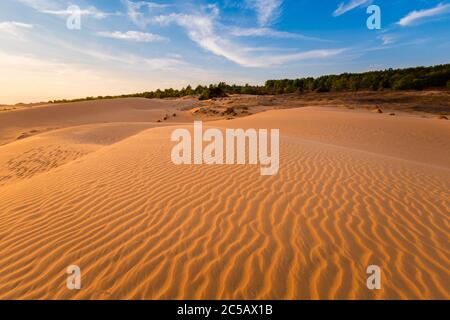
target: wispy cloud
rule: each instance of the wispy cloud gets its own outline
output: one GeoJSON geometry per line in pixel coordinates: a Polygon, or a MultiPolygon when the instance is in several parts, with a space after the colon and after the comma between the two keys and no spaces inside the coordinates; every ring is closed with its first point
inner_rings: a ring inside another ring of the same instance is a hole
{"type": "MultiPolygon", "coordinates": [[[[24,52],[27,52],[35,57],[34,61],[40,61],[44,62],[49,61],[67,64],[84,66],[88,68],[100,69],[104,67],[112,69],[125,69],[142,71],[147,70],[174,70],[181,67],[186,68],[191,68],[181,55],[157,54],[152,54],[150,51],[145,54],[139,53],[132,53],[128,50],[102,46],[99,41],[91,42],[84,39],[80,42],[69,41],[56,35],[37,32],[33,34],[24,34],[24,38],[27,43],[25,50],[20,52],[19,56],[29,56],[24,52]]],[[[136,33],[142,38],[150,37],[144,33],[136,33]]],[[[18,37],[14,37],[12,41],[17,41],[18,37]]],[[[129,35],[131,33],[123,33],[129,35]]]]}
{"type": "Polygon", "coordinates": [[[53,1],[49,0],[19,0],[17,1],[32,8],[38,11],[49,10],[55,10],[60,7],[61,4],[62,6],[62,1],[56,0],[53,1]]]}
{"type": "Polygon", "coordinates": [[[114,32],[108,31],[101,31],[96,34],[103,37],[121,40],[139,42],[155,42],[168,41],[169,39],[156,34],[144,32],[134,31],[129,31],[125,32],[115,31],[114,32]]]}
{"type": "Polygon", "coordinates": [[[207,14],[199,14],[195,15],[183,14],[177,14],[173,13],[168,15],[160,15],[153,18],[151,22],[161,25],[168,25],[174,23],[185,29],[189,38],[202,48],[214,54],[225,58],[241,65],[248,65],[248,62],[239,55],[239,48],[236,48],[231,42],[216,35],[215,30],[215,20],[218,16],[219,12],[217,7],[213,6],[210,6],[211,12],[207,14]]]}
{"type": "Polygon", "coordinates": [[[383,46],[390,45],[396,42],[397,38],[396,36],[389,34],[383,34],[379,36],[378,35],[378,40],[379,38],[382,42],[382,44],[383,46]]]}
{"type": "Polygon", "coordinates": [[[0,22],[0,32],[16,35],[20,32],[20,30],[33,28],[33,25],[31,24],[21,22],[13,21],[6,21],[4,22],[0,22]]]}
{"type": "MultiPolygon", "coordinates": [[[[66,3],[60,0],[55,0],[51,1],[45,0],[18,0],[22,3],[42,13],[59,16],[69,16],[73,14],[73,12],[66,3]]],[[[122,15],[118,12],[113,13],[105,12],[98,10],[95,6],[90,6],[85,8],[80,8],[79,14],[83,16],[90,16],[97,19],[103,19],[109,16],[116,15],[122,15]]]]}
{"type": "MultiPolygon", "coordinates": [[[[79,10],[78,13],[83,16],[90,16],[97,19],[103,19],[109,16],[116,15],[120,15],[120,13],[109,13],[101,11],[96,8],[92,6],[90,6],[90,7],[82,9],[79,10]]],[[[46,9],[44,10],[40,10],[40,12],[53,15],[62,16],[68,16],[73,15],[74,11],[68,8],[67,9],[59,10],[50,10],[46,9]]]]}
{"type": "Polygon", "coordinates": [[[268,64],[271,65],[279,65],[294,62],[313,59],[320,59],[337,56],[343,53],[348,49],[345,48],[340,48],[336,49],[327,49],[311,50],[303,52],[299,52],[290,54],[280,55],[264,56],[256,58],[253,62],[255,67],[260,67],[268,64]]]}
{"type": "Polygon", "coordinates": [[[360,6],[368,4],[372,2],[372,0],[352,0],[346,3],[343,2],[339,4],[338,8],[333,12],[333,16],[339,16],[360,6]]]}
{"type": "Polygon", "coordinates": [[[256,11],[257,15],[258,22],[260,26],[265,26],[269,25],[275,21],[279,17],[281,13],[281,9],[283,2],[282,0],[245,0],[248,6],[256,11]]]}
{"type": "MultiPolygon", "coordinates": [[[[219,15],[219,9],[215,6],[209,6],[210,12],[205,14],[198,14],[194,15],[173,13],[168,15],[160,15],[152,18],[150,23],[155,23],[162,26],[172,24],[176,24],[185,29],[189,38],[199,46],[205,50],[212,53],[217,56],[223,57],[228,60],[245,67],[257,67],[257,68],[274,66],[290,62],[303,60],[307,59],[324,58],[337,55],[343,52],[343,49],[333,49],[315,50],[286,54],[265,54],[257,56],[249,55],[252,51],[251,49],[231,41],[225,37],[220,36],[216,33],[217,19],[219,15]]],[[[254,30],[249,32],[257,35],[260,31],[254,30]]]]}
{"type": "Polygon", "coordinates": [[[319,38],[306,36],[301,34],[275,30],[271,28],[264,27],[260,28],[247,28],[233,27],[229,29],[232,36],[243,37],[266,37],[273,38],[296,39],[303,40],[320,41],[329,41],[319,38]]]}
{"type": "Polygon", "coordinates": [[[411,12],[407,15],[398,21],[397,24],[403,27],[408,26],[419,23],[428,18],[439,16],[450,12],[450,4],[446,4],[440,3],[436,7],[428,9],[420,10],[415,10],[411,12]]]}
{"type": "Polygon", "coordinates": [[[128,17],[137,25],[143,28],[150,23],[146,16],[154,11],[161,10],[170,6],[168,5],[145,1],[138,1],[136,2],[128,0],[120,0],[126,8],[128,17]]]}

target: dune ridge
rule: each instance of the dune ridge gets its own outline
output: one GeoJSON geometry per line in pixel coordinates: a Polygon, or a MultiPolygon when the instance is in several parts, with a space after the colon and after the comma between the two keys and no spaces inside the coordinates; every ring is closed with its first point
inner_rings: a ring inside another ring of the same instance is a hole
{"type": "MultiPolygon", "coordinates": [[[[450,191],[449,134],[448,126],[435,120],[398,118],[396,123],[387,122],[385,115],[311,108],[271,111],[240,119],[207,123],[207,127],[281,128],[280,170],[278,176],[260,177],[258,166],[210,166],[206,165],[174,166],[170,159],[170,135],[175,126],[129,129],[129,124],[122,124],[126,133],[119,139],[102,144],[80,139],[74,144],[72,130],[51,133],[52,137],[39,135],[30,139],[61,139],[55,144],[68,145],[87,152],[73,156],[69,151],[68,161],[26,177],[17,177],[0,184],[0,299],[9,299],[302,299],[449,299],[449,223],[450,191]],[[65,267],[78,264],[82,270],[82,290],[70,292],[65,286],[65,267]],[[382,291],[369,291],[366,286],[366,266],[377,263],[382,269],[382,291]]],[[[16,148],[28,139],[0,147],[16,148]]],[[[190,129],[192,124],[181,124],[190,129]]]]}
{"type": "MultiPolygon", "coordinates": [[[[0,146],[7,144],[21,138],[30,136],[59,129],[83,125],[113,123],[154,123],[164,115],[192,105],[193,99],[168,100],[136,98],[127,98],[125,99],[118,99],[78,102],[74,103],[45,105],[29,107],[0,113],[0,146]]],[[[178,118],[184,119],[182,114],[178,114],[178,118]]]]}

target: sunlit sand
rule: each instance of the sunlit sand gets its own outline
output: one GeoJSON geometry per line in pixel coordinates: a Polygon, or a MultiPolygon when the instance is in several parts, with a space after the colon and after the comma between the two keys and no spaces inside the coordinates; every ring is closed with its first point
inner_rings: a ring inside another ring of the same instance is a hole
{"type": "Polygon", "coordinates": [[[408,114],[390,114],[316,106],[283,110],[271,106],[231,120],[203,115],[190,111],[198,105],[192,100],[118,99],[34,107],[0,113],[0,299],[7,299],[325,299],[446,299],[450,297],[449,286],[450,138],[450,122],[408,114]],[[277,175],[261,177],[258,166],[244,165],[174,165],[171,160],[171,134],[178,126],[191,130],[194,119],[203,119],[205,128],[280,128],[280,166],[277,175]],[[82,291],[69,291],[66,287],[64,270],[73,263],[82,269],[82,291]],[[366,267],[372,264],[379,265],[383,271],[383,288],[372,292],[366,288],[366,267]]]}

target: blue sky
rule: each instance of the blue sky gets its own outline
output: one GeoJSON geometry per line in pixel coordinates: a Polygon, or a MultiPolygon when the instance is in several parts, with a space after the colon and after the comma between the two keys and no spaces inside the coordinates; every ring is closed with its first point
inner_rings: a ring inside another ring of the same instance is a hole
{"type": "Polygon", "coordinates": [[[261,84],[267,79],[292,78],[347,72],[359,72],[378,69],[449,63],[450,41],[450,1],[418,0],[242,0],[199,1],[161,0],[148,1],[114,0],[1,0],[0,5],[0,87],[0,103],[43,101],[50,99],[139,92],[162,88],[220,82],[261,84]],[[375,4],[381,8],[381,30],[369,30],[366,25],[368,6],[375,4]],[[66,27],[67,20],[75,11],[67,9],[72,5],[80,7],[81,29],[72,30],[66,27]]]}

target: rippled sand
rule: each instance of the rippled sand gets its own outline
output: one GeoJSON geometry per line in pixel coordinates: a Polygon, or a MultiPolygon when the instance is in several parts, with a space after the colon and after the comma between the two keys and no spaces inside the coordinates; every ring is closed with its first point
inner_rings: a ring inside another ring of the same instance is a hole
{"type": "Polygon", "coordinates": [[[120,118],[100,123],[86,115],[83,122],[11,142],[0,147],[0,299],[358,299],[449,299],[450,122],[409,116],[395,116],[358,111],[315,108],[273,110],[239,119],[208,122],[205,127],[280,128],[280,170],[276,176],[260,176],[259,166],[174,166],[170,158],[170,134],[177,126],[192,128],[192,122],[186,120],[184,124],[139,123],[139,119],[120,118]],[[82,271],[82,290],[70,292],[66,287],[66,266],[78,264],[82,271]],[[382,268],[382,290],[371,291],[366,288],[366,268],[373,263],[382,268]]]}

